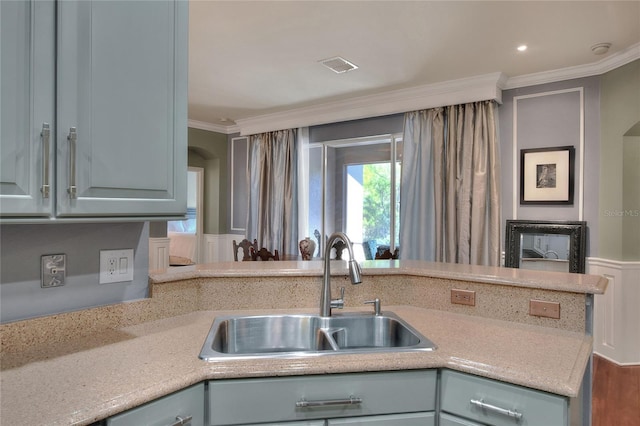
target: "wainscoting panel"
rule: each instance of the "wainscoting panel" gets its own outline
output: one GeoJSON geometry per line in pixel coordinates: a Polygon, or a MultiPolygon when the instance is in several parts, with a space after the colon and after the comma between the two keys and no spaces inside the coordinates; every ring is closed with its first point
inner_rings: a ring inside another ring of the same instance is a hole
{"type": "Polygon", "coordinates": [[[149,238],[149,269],[152,270],[161,269],[165,269],[169,267],[170,238],[149,238]]]}
{"type": "Polygon", "coordinates": [[[640,333],[638,329],[640,322],[640,262],[627,262],[596,258],[587,258],[587,274],[601,275],[608,279],[608,287],[604,295],[595,295],[594,322],[594,352],[603,357],[620,365],[640,365],[640,333]]]}
{"type": "Polygon", "coordinates": [[[232,241],[235,240],[239,243],[244,237],[243,235],[235,234],[204,234],[204,262],[206,263],[228,261],[234,261],[233,252],[233,246],[232,241]]]}

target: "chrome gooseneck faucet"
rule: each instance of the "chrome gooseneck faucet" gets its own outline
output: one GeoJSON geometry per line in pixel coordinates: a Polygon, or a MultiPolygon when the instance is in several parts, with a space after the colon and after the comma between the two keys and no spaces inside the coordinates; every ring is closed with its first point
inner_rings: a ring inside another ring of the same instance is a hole
{"type": "Polygon", "coordinates": [[[361,283],[361,270],[359,265],[355,260],[351,241],[345,233],[337,232],[331,235],[327,241],[324,253],[324,264],[323,279],[320,303],[320,314],[323,318],[331,316],[331,308],[335,307],[342,308],[344,301],[344,291],[340,300],[331,301],[330,272],[330,258],[331,248],[335,241],[339,239],[344,242],[348,250],[350,258],[349,263],[349,276],[352,284],[357,284],[361,283]]]}

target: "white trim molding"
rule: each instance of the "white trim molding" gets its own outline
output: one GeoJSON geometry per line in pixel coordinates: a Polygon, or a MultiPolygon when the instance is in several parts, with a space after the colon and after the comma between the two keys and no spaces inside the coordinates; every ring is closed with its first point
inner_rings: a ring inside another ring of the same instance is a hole
{"type": "Polygon", "coordinates": [[[396,90],[373,95],[355,97],[340,101],[332,102],[280,112],[235,120],[240,130],[241,135],[250,135],[270,131],[331,123],[393,114],[442,106],[487,100],[502,101],[502,92],[499,86],[504,80],[504,75],[500,73],[492,73],[474,77],[396,90]]]}
{"type": "Polygon", "coordinates": [[[575,174],[577,187],[575,193],[577,197],[576,203],[578,207],[578,220],[583,220],[584,196],[584,167],[585,145],[585,118],[584,87],[575,87],[566,89],[536,93],[518,96],[514,96],[513,101],[513,113],[512,148],[513,192],[512,215],[513,219],[518,219],[518,210],[520,198],[520,178],[519,167],[520,153],[518,147],[518,101],[520,100],[546,96],[551,96],[566,93],[575,92],[579,92],[579,145],[576,160],[577,173],[575,174]]]}
{"type": "Polygon", "coordinates": [[[203,130],[215,132],[225,134],[233,134],[239,132],[239,128],[236,124],[225,126],[227,125],[223,125],[210,123],[194,120],[188,120],[188,127],[203,130]]]}
{"type": "Polygon", "coordinates": [[[233,252],[233,240],[240,241],[245,238],[243,235],[235,234],[204,234],[204,259],[205,263],[229,261],[234,261],[233,252]]]}
{"type": "Polygon", "coordinates": [[[149,270],[167,269],[169,265],[170,238],[166,237],[160,238],[149,238],[149,270]]]}
{"type": "Polygon", "coordinates": [[[595,296],[594,319],[594,352],[603,357],[619,365],[640,365],[640,333],[638,329],[640,322],[640,261],[629,262],[597,258],[587,258],[587,274],[600,275],[608,279],[608,286],[604,294],[595,296]]]}
{"type": "MultiPolygon", "coordinates": [[[[235,222],[236,190],[235,186],[236,173],[243,173],[246,175],[249,165],[249,139],[247,136],[233,137],[230,144],[231,158],[230,160],[231,164],[230,189],[230,230],[243,232],[245,231],[246,223],[239,224],[235,222]],[[241,171],[236,171],[235,162],[235,144],[240,141],[244,142],[246,145],[246,151],[245,166],[241,171]]],[[[248,194],[250,182],[246,182],[245,190],[248,194]]]]}
{"type": "Polygon", "coordinates": [[[572,79],[588,77],[603,74],[640,58],[640,43],[636,43],[628,48],[593,63],[553,70],[513,77],[507,79],[501,88],[505,90],[563,81],[572,79]]]}

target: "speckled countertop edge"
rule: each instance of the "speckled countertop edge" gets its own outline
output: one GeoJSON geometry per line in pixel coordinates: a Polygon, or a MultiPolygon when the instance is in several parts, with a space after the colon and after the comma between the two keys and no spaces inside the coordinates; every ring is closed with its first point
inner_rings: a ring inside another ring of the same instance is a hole
{"type": "MultiPolygon", "coordinates": [[[[363,275],[403,275],[442,278],[485,283],[581,293],[603,294],[609,282],[605,277],[594,275],[528,270],[511,268],[453,264],[420,261],[400,260],[376,260],[362,262],[363,275]]],[[[249,262],[222,262],[169,268],[165,270],[150,271],[150,283],[159,284],[196,278],[219,277],[322,276],[323,262],[319,260],[307,261],[249,262]]],[[[346,275],[348,271],[346,261],[334,261],[332,263],[332,275],[346,275]]]]}
{"type": "MultiPolygon", "coordinates": [[[[86,340],[60,342],[66,349],[60,354],[60,348],[35,348],[29,354],[12,354],[21,358],[11,367],[11,359],[3,359],[2,383],[1,424],[88,424],[204,380],[233,378],[398,370],[432,368],[448,368],[570,397],[577,395],[592,346],[591,337],[578,333],[407,306],[388,306],[387,310],[395,312],[438,345],[434,352],[354,355],[335,355],[278,359],[227,360],[218,362],[205,362],[197,358],[202,344],[215,316],[233,313],[258,314],[265,311],[201,311],[127,327],[94,336],[96,344],[87,344],[86,340]],[[46,357],[47,349],[59,352],[53,357],[46,357]],[[38,404],[33,403],[34,395],[38,395],[38,404]]],[[[278,312],[309,312],[298,309],[278,312]]]]}

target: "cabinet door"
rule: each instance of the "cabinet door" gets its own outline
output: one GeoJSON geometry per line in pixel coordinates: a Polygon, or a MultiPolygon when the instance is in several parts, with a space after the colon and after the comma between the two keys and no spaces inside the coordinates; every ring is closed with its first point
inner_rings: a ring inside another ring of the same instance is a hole
{"type": "Polygon", "coordinates": [[[58,189],[57,216],[89,216],[182,215],[186,214],[187,168],[187,39],[188,1],[64,1],[58,3],[57,118],[57,181],[58,189]]]}
{"type": "Polygon", "coordinates": [[[200,383],[191,387],[161,398],[107,419],[106,426],[129,426],[133,425],[160,426],[172,425],[182,420],[184,425],[193,426],[202,426],[205,424],[204,417],[204,403],[205,401],[204,384],[200,383]]]}
{"type": "Polygon", "coordinates": [[[5,217],[18,216],[49,216],[52,211],[52,192],[42,187],[52,179],[54,150],[47,156],[45,151],[48,133],[42,131],[46,122],[50,129],[49,145],[53,148],[54,134],[54,105],[55,5],[53,1],[0,1],[0,8],[0,81],[0,162],[0,214],[5,217]]]}

